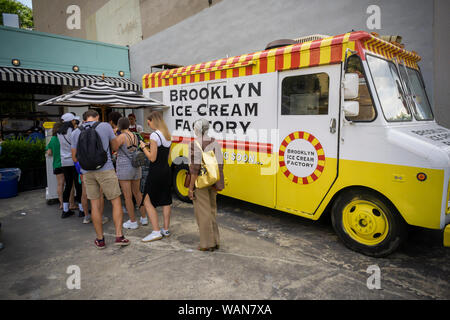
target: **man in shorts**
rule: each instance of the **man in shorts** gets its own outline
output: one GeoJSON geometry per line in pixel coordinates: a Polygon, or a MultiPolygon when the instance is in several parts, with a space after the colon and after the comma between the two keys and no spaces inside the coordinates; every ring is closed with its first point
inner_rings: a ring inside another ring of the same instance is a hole
{"type": "MultiPolygon", "coordinates": [[[[111,201],[113,209],[113,216],[116,232],[116,236],[115,245],[122,246],[129,245],[129,240],[124,237],[122,230],[123,213],[120,195],[121,195],[118,179],[115,172],[110,153],[111,148],[116,148],[117,141],[111,126],[107,123],[100,123],[95,129],[101,138],[103,149],[107,152],[108,158],[103,167],[97,170],[88,170],[81,169],[83,176],[83,181],[86,186],[86,193],[88,198],[91,202],[92,212],[91,217],[97,236],[95,244],[98,249],[102,249],[106,246],[103,234],[102,219],[103,213],[101,209],[101,189],[106,198],[111,201]]],[[[97,111],[89,109],[86,113],[86,121],[82,125],[83,127],[92,126],[99,120],[99,115],[97,111]]],[[[76,161],[76,154],[78,142],[81,131],[78,129],[72,133],[71,147],[72,145],[72,156],[76,161]]]]}
{"type": "MultiPolygon", "coordinates": [[[[77,171],[79,174],[82,187],[82,195],[81,199],[82,205],[85,210],[85,216],[84,214],[83,224],[87,224],[92,222],[91,219],[91,210],[89,210],[88,200],[86,192],[86,187],[84,182],[83,181],[83,175],[81,171],[81,167],[77,167],[77,171]]],[[[104,197],[102,191],[100,187],[101,201],[100,211],[103,212],[104,208],[104,197]]],[[[103,217],[102,225],[108,222],[109,221],[108,217],[104,216],[103,217]]],[[[83,122],[84,123],[87,119],[86,112],[84,112],[82,116],[83,122]]],[[[74,159],[74,163],[77,162],[76,156],[74,159]]]]}

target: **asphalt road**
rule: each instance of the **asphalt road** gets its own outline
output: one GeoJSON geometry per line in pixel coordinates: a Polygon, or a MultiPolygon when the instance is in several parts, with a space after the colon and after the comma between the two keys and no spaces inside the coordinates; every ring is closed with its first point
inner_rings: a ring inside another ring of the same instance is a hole
{"type": "MultiPolygon", "coordinates": [[[[197,252],[198,236],[192,205],[174,200],[170,238],[151,243],[139,242],[152,229],[148,226],[124,233],[132,242],[129,247],[121,248],[113,247],[114,227],[111,221],[105,225],[106,250],[98,251],[93,244],[95,236],[92,224],[83,225],[77,216],[62,220],[56,205],[46,205],[44,190],[25,192],[12,199],[0,199],[0,220],[3,224],[0,239],[6,247],[0,251],[0,299],[265,299],[450,299],[450,249],[442,247],[442,232],[421,229],[412,231],[406,244],[388,258],[371,258],[349,250],[337,238],[327,218],[316,222],[230,198],[218,197],[218,220],[222,242],[221,250],[213,252],[197,252]],[[68,289],[67,282],[73,273],[67,273],[68,266],[77,266],[80,271],[80,289],[68,289]],[[380,271],[380,289],[369,289],[367,283],[373,272],[366,272],[370,266],[378,266],[380,271]]],[[[111,218],[111,210],[108,204],[104,213],[111,218]]]]}

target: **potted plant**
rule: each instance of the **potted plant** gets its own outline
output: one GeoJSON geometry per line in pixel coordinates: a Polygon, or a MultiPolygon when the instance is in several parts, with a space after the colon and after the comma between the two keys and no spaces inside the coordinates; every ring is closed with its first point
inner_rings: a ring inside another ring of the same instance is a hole
{"type": "Polygon", "coordinates": [[[2,151],[0,155],[0,168],[21,168],[21,175],[18,187],[19,191],[27,191],[46,187],[47,183],[46,179],[45,140],[39,139],[33,141],[20,138],[18,139],[5,140],[1,143],[2,151]]]}

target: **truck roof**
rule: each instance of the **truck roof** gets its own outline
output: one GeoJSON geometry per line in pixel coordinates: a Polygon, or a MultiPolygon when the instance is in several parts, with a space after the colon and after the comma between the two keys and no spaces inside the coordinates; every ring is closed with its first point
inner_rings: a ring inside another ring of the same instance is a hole
{"type": "Polygon", "coordinates": [[[414,52],[407,50],[364,31],[355,31],[339,35],[292,45],[251,53],[233,57],[220,59],[193,65],[166,70],[152,73],[144,74],[142,78],[143,89],[182,84],[193,83],[212,80],[244,76],[323,65],[339,63],[345,60],[345,53],[347,48],[358,52],[361,58],[365,59],[365,51],[391,60],[395,57],[410,67],[418,69],[417,63],[422,58],[414,52]]]}

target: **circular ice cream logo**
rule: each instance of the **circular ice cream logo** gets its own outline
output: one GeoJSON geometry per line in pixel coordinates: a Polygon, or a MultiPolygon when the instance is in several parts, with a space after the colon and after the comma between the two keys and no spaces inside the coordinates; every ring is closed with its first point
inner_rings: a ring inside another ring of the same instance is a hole
{"type": "Polygon", "coordinates": [[[281,144],[279,152],[279,159],[280,169],[286,177],[295,183],[304,184],[308,184],[317,180],[323,172],[325,164],[325,156],[324,151],[319,141],[312,135],[306,132],[298,131],[291,134],[285,138],[281,144]]]}
{"type": "Polygon", "coordinates": [[[295,176],[300,177],[306,177],[311,175],[315,170],[317,166],[317,153],[312,144],[308,141],[301,139],[297,139],[292,141],[287,145],[284,156],[284,161],[288,170],[295,176]]]}

